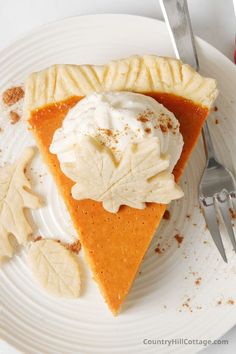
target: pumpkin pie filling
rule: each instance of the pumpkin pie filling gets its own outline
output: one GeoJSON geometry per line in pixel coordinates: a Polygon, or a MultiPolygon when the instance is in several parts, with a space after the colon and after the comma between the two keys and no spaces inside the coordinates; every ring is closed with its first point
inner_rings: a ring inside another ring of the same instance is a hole
{"type": "MultiPolygon", "coordinates": [[[[61,171],[59,162],[55,154],[50,153],[49,149],[54,133],[61,125],[68,112],[82,97],[75,96],[66,100],[46,105],[31,112],[28,121],[44,159],[51,171],[71,216],[74,226],[78,233],[88,261],[95,277],[106,300],[113,313],[117,313],[131,286],[144,255],[167,207],[163,204],[148,203],[146,208],[142,210],[131,208],[123,205],[116,214],[110,213],[103,208],[101,203],[89,199],[79,201],[72,198],[71,189],[74,183],[61,171]]],[[[168,93],[151,92],[145,94],[152,97],[173,113],[180,123],[180,131],[184,140],[184,147],[180,158],[173,171],[176,181],[178,181],[197,141],[209,109],[188,99],[168,93]]]]}

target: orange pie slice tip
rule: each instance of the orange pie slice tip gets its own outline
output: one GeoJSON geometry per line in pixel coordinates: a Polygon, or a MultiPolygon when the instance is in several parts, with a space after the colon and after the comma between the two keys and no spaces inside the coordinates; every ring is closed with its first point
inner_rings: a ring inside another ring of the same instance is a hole
{"type": "Polygon", "coordinates": [[[122,206],[116,214],[110,213],[102,207],[102,203],[91,200],[84,200],[78,201],[72,198],[71,189],[74,183],[62,173],[57,156],[50,153],[49,149],[55,130],[60,127],[68,111],[83,97],[93,92],[114,91],[129,91],[141,93],[151,96],[175,114],[180,123],[180,130],[184,139],[184,146],[182,154],[174,170],[175,179],[179,180],[188,159],[197,141],[210,108],[217,95],[216,82],[212,79],[203,77],[189,66],[175,59],[148,55],[143,57],[135,56],[120,60],[111,62],[103,66],[87,65],[55,65],[40,72],[34,73],[27,78],[25,85],[24,113],[44,160],[51,172],[67,207],[83,247],[86,257],[94,276],[109,307],[114,314],[118,313],[123,302],[131,287],[143,258],[166,209],[166,205],[150,203],[142,210],[122,206]]]}

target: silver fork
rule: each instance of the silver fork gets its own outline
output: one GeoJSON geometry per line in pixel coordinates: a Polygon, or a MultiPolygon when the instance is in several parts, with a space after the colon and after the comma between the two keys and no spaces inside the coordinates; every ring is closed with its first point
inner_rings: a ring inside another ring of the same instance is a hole
{"type": "MultiPolygon", "coordinates": [[[[227,262],[227,259],[219,227],[218,215],[221,215],[226,229],[232,244],[236,253],[236,245],[235,236],[232,224],[231,211],[236,208],[236,181],[231,171],[218,162],[214,149],[207,122],[205,122],[202,131],[206,155],[206,164],[199,186],[199,199],[207,225],[214,242],[218,249],[224,261],[227,262]]],[[[159,0],[166,24],[168,28],[177,58],[181,59],[192,66],[199,71],[199,64],[197,56],[188,8],[186,0],[159,0]]]]}

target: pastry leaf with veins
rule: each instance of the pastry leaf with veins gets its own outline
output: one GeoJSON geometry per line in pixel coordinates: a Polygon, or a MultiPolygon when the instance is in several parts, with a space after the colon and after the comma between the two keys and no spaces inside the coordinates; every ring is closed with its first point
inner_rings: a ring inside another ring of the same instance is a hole
{"type": "Polygon", "coordinates": [[[21,156],[14,164],[5,166],[0,168],[0,257],[7,256],[11,258],[14,252],[14,248],[10,240],[10,235],[14,236],[19,244],[25,244],[32,231],[31,227],[26,218],[24,213],[24,209],[27,208],[35,209],[40,207],[40,202],[38,197],[33,194],[32,195],[30,182],[28,180],[25,175],[25,169],[27,164],[32,158],[34,154],[34,149],[29,147],[23,151],[21,156]]]}
{"type": "Polygon", "coordinates": [[[74,163],[67,163],[61,164],[61,168],[64,173],[76,183],[72,188],[72,194],[73,198],[79,200],[86,199],[90,199],[103,202],[103,206],[108,212],[116,213],[121,205],[127,205],[134,208],[141,209],[145,208],[145,202],[153,202],[167,204],[172,200],[182,197],[183,193],[179,186],[175,183],[173,175],[168,171],[169,161],[169,157],[161,154],[159,138],[154,137],[145,139],[139,143],[128,145],[124,152],[120,163],[116,162],[113,155],[110,150],[99,143],[92,137],[84,136],[81,140],[75,152],[76,160],[74,163]]]}
{"type": "Polygon", "coordinates": [[[61,244],[54,240],[44,239],[31,244],[28,254],[28,260],[33,274],[43,288],[49,293],[55,296],[66,298],[77,298],[80,294],[80,275],[78,262],[73,254],[61,244]]]}

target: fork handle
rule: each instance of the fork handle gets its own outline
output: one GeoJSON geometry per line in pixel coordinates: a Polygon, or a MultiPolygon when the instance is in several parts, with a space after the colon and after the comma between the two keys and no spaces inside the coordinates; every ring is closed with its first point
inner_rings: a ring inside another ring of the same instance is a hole
{"type": "MultiPolygon", "coordinates": [[[[160,4],[167,27],[169,32],[176,56],[184,62],[188,63],[198,71],[199,69],[199,64],[194,39],[189,13],[188,9],[187,0],[159,0],[160,4]]],[[[202,131],[206,156],[207,160],[208,161],[214,158],[216,161],[215,153],[207,122],[205,122],[202,131]]]]}
{"type": "Polygon", "coordinates": [[[184,62],[189,64],[198,71],[199,67],[198,59],[195,45],[194,40],[188,8],[187,1],[185,0],[159,0],[161,8],[171,39],[174,49],[176,57],[184,62]]]}
{"type": "Polygon", "coordinates": [[[202,135],[204,144],[205,152],[207,160],[208,161],[212,159],[217,160],[216,157],[214,148],[210,133],[207,121],[205,121],[205,122],[202,129],[202,135]]]}

